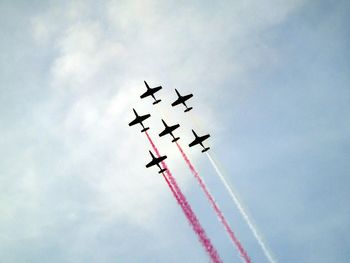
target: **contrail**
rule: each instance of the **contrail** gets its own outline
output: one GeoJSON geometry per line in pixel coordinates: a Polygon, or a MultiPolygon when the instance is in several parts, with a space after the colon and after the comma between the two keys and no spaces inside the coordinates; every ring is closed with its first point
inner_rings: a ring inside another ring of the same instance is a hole
{"type": "Polygon", "coordinates": [[[226,219],[225,218],[222,212],[216,203],[214,198],[211,194],[204,181],[200,176],[185,153],[182,148],[178,142],[176,142],[176,144],[178,148],[181,153],[183,158],[187,164],[192,173],[197,180],[199,184],[204,192],[207,198],[210,202],[219,219],[222,223],[230,238],[233,243],[237,248],[241,256],[246,263],[250,263],[251,261],[247,253],[244,249],[240,242],[235,235],[226,219]]]}
{"type": "Polygon", "coordinates": [[[251,221],[248,215],[243,208],[232,188],[229,184],[213,159],[209,153],[206,153],[208,158],[210,161],[217,174],[221,180],[228,191],[236,206],[246,222],[249,228],[252,232],[254,236],[261,248],[266,257],[270,263],[276,263],[276,261],[272,256],[272,255],[263,241],[262,238],[258,232],[256,228],[251,221]]]}
{"type": "MultiPolygon", "coordinates": [[[[182,207],[183,211],[191,225],[193,229],[197,235],[201,243],[210,257],[213,263],[223,263],[217,251],[212,244],[210,240],[207,236],[206,233],[201,225],[183,193],[179,187],[175,179],[172,175],[165,162],[163,160],[161,163],[163,169],[167,169],[165,173],[167,176],[163,175],[166,181],[178,203],[182,207]]],[[[158,157],[160,156],[159,152],[146,130],[146,135],[153,149],[158,157]]]]}

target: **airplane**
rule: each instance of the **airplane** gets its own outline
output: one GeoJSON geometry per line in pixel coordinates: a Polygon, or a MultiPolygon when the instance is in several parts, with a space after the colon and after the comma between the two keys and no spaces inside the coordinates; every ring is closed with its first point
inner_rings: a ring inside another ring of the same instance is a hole
{"type": "Polygon", "coordinates": [[[161,100],[159,99],[158,101],[155,97],[154,94],[159,91],[159,90],[163,88],[160,86],[152,88],[151,89],[145,80],[144,82],[146,86],[147,90],[147,91],[140,96],[140,98],[144,98],[150,96],[152,96],[154,100],[153,104],[156,104],[160,102],[161,100]]]}
{"type": "Polygon", "coordinates": [[[203,148],[202,152],[204,153],[205,152],[209,150],[211,148],[209,147],[204,147],[203,142],[205,140],[211,136],[209,134],[201,136],[198,136],[193,129],[192,131],[195,137],[194,141],[189,144],[189,147],[191,147],[195,145],[200,144],[203,148]]]}
{"type": "Polygon", "coordinates": [[[177,137],[176,139],[172,132],[180,126],[179,124],[176,124],[172,126],[168,126],[162,118],[163,125],[164,123],[165,129],[158,135],[161,137],[167,134],[170,134],[173,138],[172,142],[175,142],[181,138],[177,137]]]}
{"type": "Polygon", "coordinates": [[[192,97],[193,97],[193,94],[183,95],[185,96],[180,95],[180,94],[176,88],[175,90],[178,96],[178,99],[177,99],[171,104],[173,107],[181,103],[187,108],[183,111],[186,112],[187,112],[191,110],[193,108],[191,107],[188,108],[185,102],[192,97]]]}
{"type": "Polygon", "coordinates": [[[152,158],[152,161],[147,164],[146,167],[147,168],[152,167],[150,166],[157,165],[159,167],[160,171],[157,173],[163,173],[168,169],[164,168],[162,169],[159,163],[160,163],[168,157],[166,156],[155,157],[151,151],[149,151],[150,154],[152,158]]]}
{"type": "Polygon", "coordinates": [[[142,124],[140,125],[144,128],[140,131],[143,132],[148,131],[149,127],[144,127],[143,123],[142,122],[151,116],[150,114],[142,115],[138,115],[135,109],[133,109],[134,112],[136,117],[135,118],[134,120],[129,123],[129,126],[132,126],[136,124],[142,124]]]}

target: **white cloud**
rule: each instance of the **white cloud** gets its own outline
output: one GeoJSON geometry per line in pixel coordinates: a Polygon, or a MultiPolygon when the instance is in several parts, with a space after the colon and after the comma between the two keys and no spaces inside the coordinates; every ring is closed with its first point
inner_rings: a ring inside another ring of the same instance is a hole
{"type": "MultiPolygon", "coordinates": [[[[158,117],[170,116],[171,122],[179,121],[184,146],[191,138],[192,119],[186,119],[181,110],[165,109],[174,97],[173,88],[178,88],[185,93],[194,91],[193,103],[202,113],[203,127],[213,128],[218,114],[213,113],[206,99],[218,92],[227,92],[219,84],[229,77],[240,77],[248,70],[264,63],[274,63],[276,54],[263,44],[255,45],[261,32],[284,19],[299,5],[301,1],[286,1],[218,3],[211,7],[200,4],[156,1],[111,1],[99,6],[99,15],[95,15],[95,6],[83,1],[51,8],[47,12],[32,19],[33,37],[41,48],[51,49],[53,58],[48,69],[49,87],[52,92],[47,107],[47,122],[51,124],[49,136],[55,137],[56,144],[51,151],[57,151],[56,147],[63,151],[58,153],[60,166],[53,166],[52,177],[43,186],[52,190],[63,182],[74,180],[74,185],[85,189],[91,197],[83,205],[95,212],[95,216],[111,219],[122,217],[146,228],[151,226],[157,212],[166,207],[166,199],[169,195],[164,183],[156,173],[156,168],[146,170],[144,166],[149,159],[148,153],[149,145],[136,128],[127,125],[133,116],[131,109],[135,106],[141,113],[151,111],[152,119],[148,123],[152,128],[153,136],[162,127],[158,117]],[[139,95],[144,88],[142,83],[144,78],[154,85],[162,84],[165,88],[160,92],[164,103],[159,112],[152,107],[149,100],[140,100],[139,95]],[[57,119],[49,120],[52,115],[60,115],[57,119]]],[[[175,148],[166,140],[157,138],[163,154],[167,154],[170,165],[184,187],[188,186],[189,177],[183,175],[184,167],[175,148]]],[[[24,200],[26,195],[41,200],[48,198],[58,199],[49,192],[36,184],[46,175],[38,168],[29,183],[23,176],[23,196],[17,200],[24,200]]],[[[67,197],[62,198],[69,208],[62,204],[57,209],[63,213],[65,218],[75,218],[75,203],[67,197]]],[[[19,204],[12,209],[2,206],[9,218],[15,217],[23,207],[19,204]]],[[[69,189],[66,194],[78,196],[75,201],[79,202],[86,197],[77,190],[69,189]]],[[[33,162],[40,166],[42,152],[33,152],[33,162]]],[[[38,216],[36,230],[42,225],[38,216]]],[[[28,206],[34,210],[44,208],[28,206]]],[[[190,151],[196,159],[196,151],[190,151]]],[[[44,220],[51,216],[43,215],[44,220]]],[[[43,204],[49,206],[49,201],[43,204]]]]}
{"type": "MultiPolygon", "coordinates": [[[[105,17],[100,20],[89,16],[94,11],[85,2],[64,6],[58,11],[54,8],[56,33],[52,35],[57,52],[51,67],[51,86],[58,90],[55,103],[59,104],[71,94],[64,119],[61,126],[62,139],[69,150],[69,162],[83,165],[97,154],[105,154],[112,163],[107,164],[104,160],[97,161],[94,172],[102,170],[101,174],[87,175],[78,175],[95,184],[102,204],[113,214],[123,215],[134,219],[151,214],[164,187],[159,181],[144,175],[146,171],[143,166],[147,152],[140,135],[135,132],[136,128],[127,128],[127,123],[131,117],[131,108],[135,106],[149,112],[148,101],[140,101],[138,95],[143,90],[142,81],[145,77],[153,83],[165,83],[171,85],[184,85],[189,92],[193,86],[200,93],[209,88],[208,84],[216,83],[231,74],[239,74],[259,61],[265,55],[264,47],[253,47],[250,51],[255,59],[240,57],[239,51],[250,41],[248,37],[284,19],[291,10],[298,6],[299,1],[259,3],[254,1],[231,4],[218,4],[213,15],[210,8],[199,11],[195,4],[176,5],[170,2],[149,1],[145,2],[131,1],[110,1],[103,8],[105,17]],[[145,154],[132,154],[135,150],[145,154]],[[237,62],[232,62],[232,57],[237,58],[237,62]],[[198,85],[204,85],[200,92],[198,85]],[[147,209],[136,209],[139,207],[147,207],[147,209]],[[115,156],[114,162],[111,156],[115,156]]],[[[48,30],[45,25],[53,22],[48,14],[35,18],[34,33],[37,39],[47,38],[48,30]]],[[[213,113],[201,104],[197,104],[212,119],[213,113]]],[[[170,92],[165,85],[163,96],[171,97],[170,92]]],[[[166,147],[166,153],[177,155],[170,147],[166,147]]],[[[159,127],[155,120],[149,124],[159,127]]],[[[184,121],[185,125],[189,125],[190,121],[184,121]]],[[[210,94],[217,91],[208,90],[210,94]]],[[[215,121],[210,119],[208,123],[215,121]]]]}

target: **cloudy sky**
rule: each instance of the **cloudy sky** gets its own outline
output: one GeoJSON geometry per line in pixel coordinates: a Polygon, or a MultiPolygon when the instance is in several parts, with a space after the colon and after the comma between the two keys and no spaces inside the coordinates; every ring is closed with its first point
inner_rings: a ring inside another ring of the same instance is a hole
{"type": "MultiPolygon", "coordinates": [[[[211,151],[227,175],[276,258],[280,262],[350,262],[350,210],[348,202],[350,198],[350,102],[350,50],[349,18],[350,6],[348,1],[275,0],[200,1],[4,1],[0,6],[0,262],[208,262],[208,258],[156,168],[145,170],[150,146],[138,127],[128,127],[134,106],[141,113],[151,112],[150,132],[163,154],[168,154],[168,164],[205,229],[225,262],[241,262],[238,255],[176,149],[169,139],[156,137],[161,129],[160,117],[166,118],[171,123],[181,123],[180,136],[183,147],[191,141],[191,129],[197,127],[199,133],[210,133],[211,151]],[[175,98],[174,88],[195,95],[190,104],[194,107],[192,119],[180,109],[168,106],[175,98]],[[163,101],[155,108],[150,99],[140,100],[139,95],[144,91],[143,80],[163,87],[159,94],[163,101]]],[[[267,262],[262,252],[200,148],[185,149],[214,195],[238,237],[254,262],[267,262]]]]}

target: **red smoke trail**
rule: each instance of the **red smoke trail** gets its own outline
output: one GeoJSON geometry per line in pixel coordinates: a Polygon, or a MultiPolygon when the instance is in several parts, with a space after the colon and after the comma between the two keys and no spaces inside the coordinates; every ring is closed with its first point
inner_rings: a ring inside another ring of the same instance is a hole
{"type": "MultiPolygon", "coordinates": [[[[177,201],[181,207],[191,225],[193,229],[197,235],[201,243],[211,258],[212,262],[217,263],[221,263],[222,261],[217,251],[212,244],[210,240],[207,236],[206,233],[201,225],[183,193],[179,187],[175,179],[172,175],[164,161],[161,161],[162,168],[168,169],[165,172],[167,176],[163,175],[168,185],[177,201]]],[[[146,130],[147,137],[153,149],[158,157],[160,156],[159,152],[146,130]]]]}
{"type": "Polygon", "coordinates": [[[194,175],[205,194],[208,199],[213,207],[218,217],[224,226],[230,238],[238,250],[245,262],[250,263],[251,261],[247,253],[244,249],[240,242],[235,235],[230,226],[226,220],[222,212],[216,203],[215,200],[209,191],[204,182],[190,161],[180,145],[179,145],[177,141],[176,144],[184,159],[191,171],[193,175],[194,175]]]}

